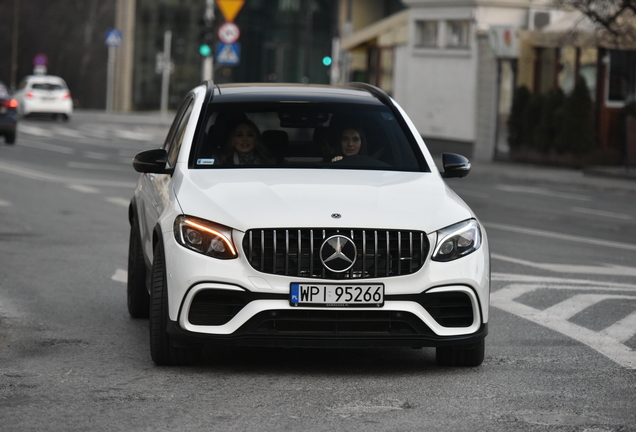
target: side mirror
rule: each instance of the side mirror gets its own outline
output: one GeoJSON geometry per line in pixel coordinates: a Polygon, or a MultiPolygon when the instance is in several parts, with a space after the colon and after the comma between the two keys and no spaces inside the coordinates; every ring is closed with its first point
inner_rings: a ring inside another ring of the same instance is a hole
{"type": "Polygon", "coordinates": [[[443,178],[461,178],[466,176],[470,172],[471,166],[469,160],[465,157],[461,155],[452,153],[442,153],[442,164],[445,172],[441,173],[443,178]]]}
{"type": "Polygon", "coordinates": [[[167,167],[166,168],[167,158],[167,152],[163,149],[155,149],[151,150],[147,150],[137,154],[133,159],[132,163],[134,168],[137,172],[144,173],[167,174],[172,174],[175,170],[167,167]]]}

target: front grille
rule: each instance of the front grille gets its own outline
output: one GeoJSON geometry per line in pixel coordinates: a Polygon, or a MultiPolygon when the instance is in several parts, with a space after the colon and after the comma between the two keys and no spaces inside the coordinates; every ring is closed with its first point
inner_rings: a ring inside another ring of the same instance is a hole
{"type": "Polygon", "coordinates": [[[423,265],[429,252],[429,244],[426,233],[419,231],[342,229],[254,229],[246,232],[242,245],[245,255],[253,268],[263,273],[311,278],[346,279],[387,277],[405,275],[417,272],[423,265]],[[337,234],[348,237],[355,243],[357,250],[356,262],[348,271],[340,273],[329,271],[322,263],[319,255],[321,246],[325,240],[337,234]]]}

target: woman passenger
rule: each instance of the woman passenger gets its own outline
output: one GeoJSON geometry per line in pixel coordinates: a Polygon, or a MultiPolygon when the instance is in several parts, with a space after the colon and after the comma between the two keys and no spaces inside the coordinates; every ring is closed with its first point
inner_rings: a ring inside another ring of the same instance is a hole
{"type": "Polygon", "coordinates": [[[340,135],[339,141],[336,146],[336,156],[331,160],[334,162],[341,160],[346,157],[358,155],[366,155],[366,139],[361,128],[355,127],[345,127],[340,135]]]}
{"type": "Polygon", "coordinates": [[[221,159],[223,164],[228,165],[265,165],[273,163],[273,159],[268,149],[262,144],[260,132],[255,124],[248,119],[243,119],[237,123],[232,127],[221,159]]]}

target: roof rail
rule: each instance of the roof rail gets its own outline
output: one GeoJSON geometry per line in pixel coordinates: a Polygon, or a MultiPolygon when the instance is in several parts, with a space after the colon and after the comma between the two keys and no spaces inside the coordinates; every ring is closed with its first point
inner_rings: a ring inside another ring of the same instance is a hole
{"type": "Polygon", "coordinates": [[[377,87],[367,83],[361,82],[349,82],[347,86],[356,88],[367,91],[378,99],[383,103],[388,106],[392,106],[394,105],[389,95],[381,89],[377,87]]]}

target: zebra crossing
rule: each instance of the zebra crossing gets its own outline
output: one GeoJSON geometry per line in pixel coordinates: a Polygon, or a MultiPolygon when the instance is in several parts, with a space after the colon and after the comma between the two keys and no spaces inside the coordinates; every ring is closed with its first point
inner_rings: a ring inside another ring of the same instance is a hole
{"type": "Polygon", "coordinates": [[[503,287],[491,293],[491,306],[513,314],[563,334],[588,346],[625,368],[636,370],[636,285],[585,280],[540,277],[500,274],[493,274],[493,281],[503,282],[503,287]],[[627,310],[627,314],[612,316],[606,309],[621,304],[621,311],[627,310]],[[602,329],[588,323],[594,322],[594,309],[598,309],[598,321],[601,321],[602,329]],[[546,296],[547,291],[558,292],[558,295],[546,296]],[[585,314],[587,323],[577,318],[585,314]],[[600,309],[604,304],[604,312],[601,317],[600,309]],[[547,298],[552,300],[545,304],[547,298]]]}
{"type": "Polygon", "coordinates": [[[21,136],[29,136],[47,138],[60,137],[65,139],[92,140],[90,139],[107,140],[124,140],[146,142],[150,141],[161,142],[165,136],[165,129],[149,126],[142,127],[138,126],[132,129],[120,128],[114,128],[110,125],[104,124],[85,124],[79,127],[55,125],[39,125],[22,121],[18,123],[18,134],[21,136]]]}

